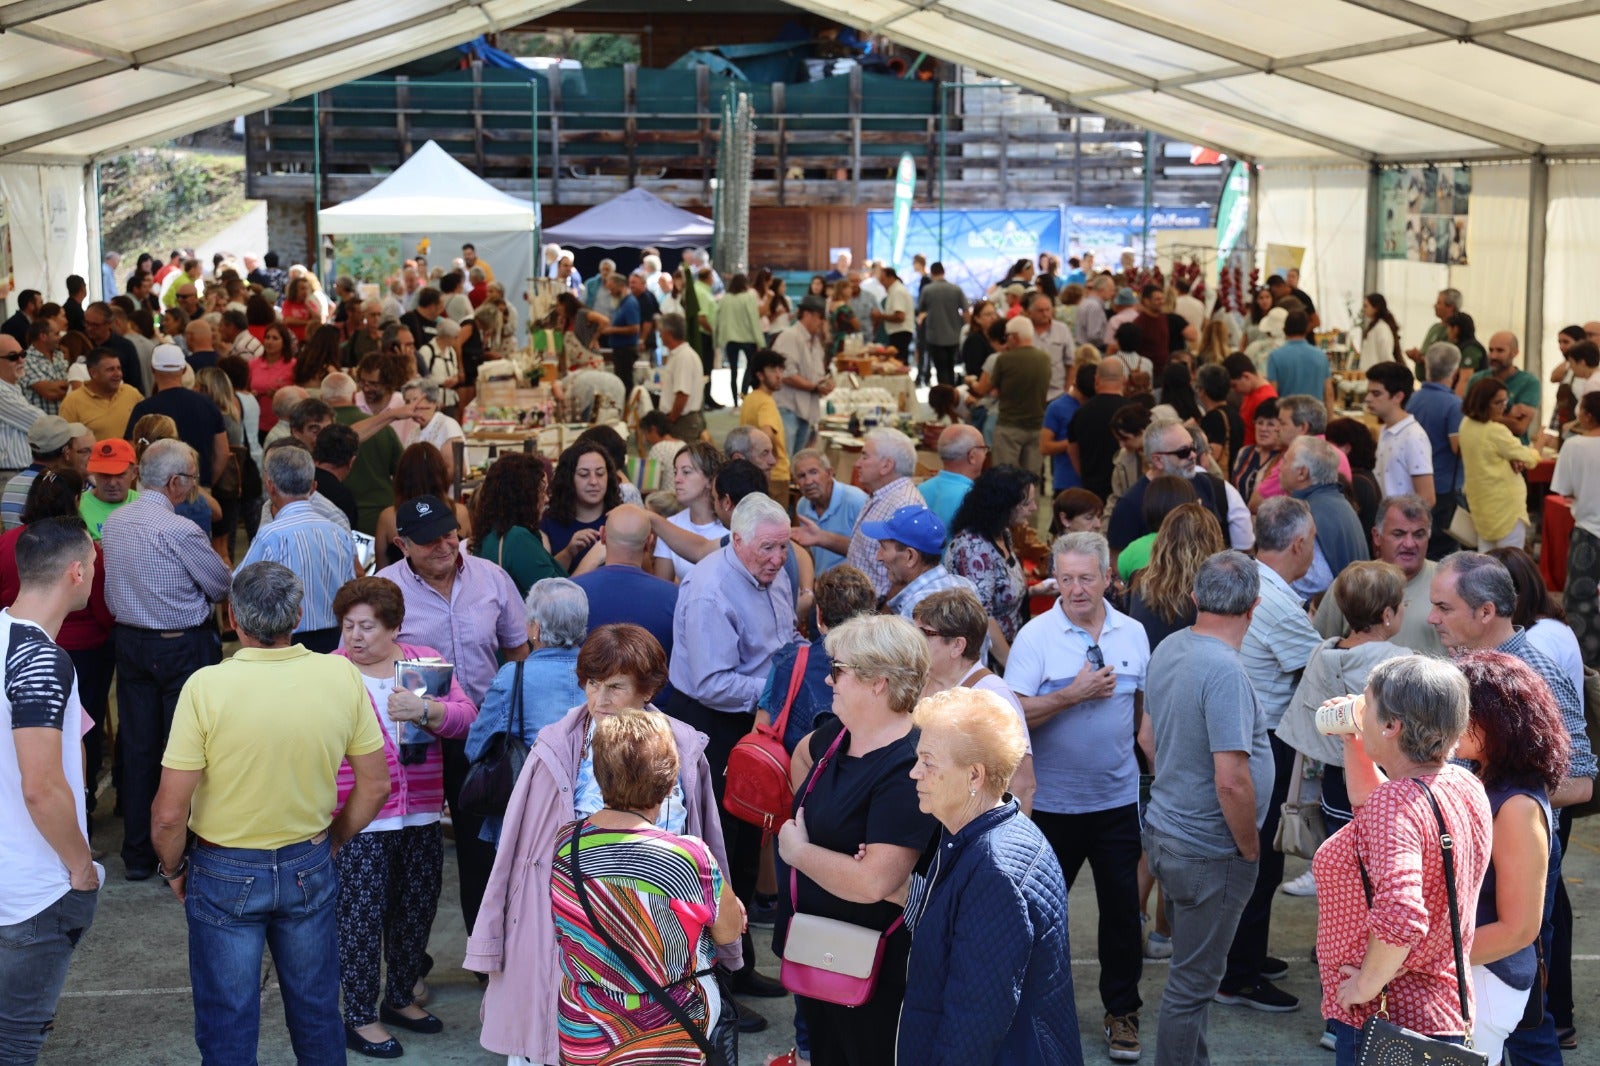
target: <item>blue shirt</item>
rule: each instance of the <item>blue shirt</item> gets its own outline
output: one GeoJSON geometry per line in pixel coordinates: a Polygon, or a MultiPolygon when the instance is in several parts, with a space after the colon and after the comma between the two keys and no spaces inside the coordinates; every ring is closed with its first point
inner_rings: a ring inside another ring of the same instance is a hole
{"type": "MultiPolygon", "coordinates": [[[[650,632],[660,643],[669,662],[673,651],[673,618],[679,595],[679,586],[634,566],[606,565],[572,579],[587,595],[589,604],[588,627],[591,632],[603,625],[625,623],[638,625],[650,632]]],[[[651,701],[663,707],[672,690],[669,684],[651,701]]]]}
{"type": "MultiPolygon", "coordinates": [[[[631,293],[624,296],[611,315],[611,325],[616,326],[638,326],[641,322],[641,313],[637,299],[631,293]]],[[[608,338],[613,349],[624,348],[637,348],[639,342],[637,334],[614,336],[608,338]]]]}
{"type": "Polygon", "coordinates": [[[973,479],[942,469],[938,474],[919,484],[918,488],[928,508],[938,516],[946,527],[946,543],[949,538],[949,531],[958,510],[973,485],[973,479]]]}
{"type": "MultiPolygon", "coordinates": [[[[832,665],[826,650],[823,636],[811,642],[804,676],[791,709],[782,740],[787,750],[792,753],[801,740],[813,730],[818,714],[832,713],[833,691],[827,681],[832,665]]],[[[766,710],[774,724],[780,717],[792,678],[801,642],[796,641],[779,650],[775,656],[758,706],[766,710]]]]}
{"type": "MultiPolygon", "coordinates": [[[[1050,432],[1056,441],[1066,441],[1068,434],[1068,427],[1081,405],[1081,401],[1069,393],[1063,393],[1047,405],[1042,426],[1050,432]]],[[[1052,491],[1059,492],[1065,489],[1081,486],[1081,480],[1067,453],[1062,452],[1052,456],[1052,491]]]]}
{"type": "Polygon", "coordinates": [[[1448,437],[1458,433],[1462,418],[1462,400],[1452,390],[1438,383],[1428,382],[1422,384],[1407,402],[1406,409],[1426,432],[1432,445],[1433,471],[1436,493],[1442,498],[1447,493],[1461,491],[1464,479],[1464,470],[1460,458],[1451,448],[1448,437]]]}
{"type": "Polygon", "coordinates": [[[677,692],[716,712],[743,714],[755,710],[775,653],[793,640],[796,632],[792,590],[787,575],[779,574],[769,586],[762,587],[729,546],[704,557],[681,584],[673,628],[674,648],[669,663],[669,677],[677,692]]]}
{"type": "Polygon", "coordinates": [[[1135,725],[1134,714],[1135,693],[1143,692],[1150,655],[1148,638],[1142,626],[1107,603],[1098,639],[1071,621],[1058,601],[1050,610],[1026,623],[1018,633],[1006,665],[1005,680],[1021,698],[1056,692],[1070,684],[1087,661],[1089,646],[1098,645],[1106,665],[1116,671],[1115,691],[1110,697],[1078,703],[1030,731],[1038,783],[1034,809],[1053,813],[1074,814],[1103,811],[1138,803],[1138,769],[1134,754],[1135,725]]]}
{"type": "Polygon", "coordinates": [[[287,566],[300,580],[303,588],[302,617],[294,633],[332,628],[339,624],[333,610],[333,599],[338,591],[355,573],[354,544],[350,533],[322,516],[305,500],[296,500],[281,507],[270,524],[262,526],[236,571],[256,562],[271,561],[287,566]]]}
{"type": "MultiPolygon", "coordinates": [[[[835,481],[828,504],[820,516],[809,499],[802,497],[797,504],[797,514],[816,522],[821,529],[847,537],[852,535],[858,518],[868,502],[868,494],[858,487],[835,481]]],[[[814,561],[815,574],[820,574],[845,561],[845,557],[824,547],[818,546],[811,549],[814,561]]]]}
{"type": "Polygon", "coordinates": [[[1328,359],[1323,351],[1303,339],[1296,338],[1269,354],[1266,368],[1268,381],[1277,386],[1279,396],[1306,395],[1322,401],[1325,390],[1324,385],[1330,374],[1328,359]]]}

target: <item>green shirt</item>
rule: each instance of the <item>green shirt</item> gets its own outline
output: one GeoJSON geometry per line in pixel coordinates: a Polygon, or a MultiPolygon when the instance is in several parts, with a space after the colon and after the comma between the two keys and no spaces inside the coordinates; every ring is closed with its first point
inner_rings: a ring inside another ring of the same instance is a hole
{"type": "MultiPolygon", "coordinates": [[[[376,434],[361,443],[351,471],[343,482],[356,501],[358,512],[357,530],[370,536],[375,534],[378,517],[383,509],[394,504],[394,479],[403,448],[398,437],[390,427],[386,426],[376,434]]],[[[370,417],[354,405],[334,408],[335,418],[340,424],[351,426],[370,417]]]]}
{"type": "Polygon", "coordinates": [[[1118,554],[1117,567],[1119,574],[1125,582],[1131,579],[1134,573],[1148,566],[1157,534],[1150,533],[1136,539],[1118,554]]]}
{"type": "Polygon", "coordinates": [[[543,579],[553,577],[566,578],[567,571],[550,555],[538,533],[519,525],[512,527],[503,539],[499,533],[489,532],[474,544],[474,555],[497,563],[510,575],[520,594],[525,598],[533,585],[543,579]]]}
{"type": "MultiPolygon", "coordinates": [[[[1519,404],[1526,404],[1535,410],[1535,415],[1529,424],[1530,432],[1539,426],[1539,420],[1537,414],[1542,398],[1542,388],[1538,378],[1524,370],[1517,369],[1505,383],[1508,392],[1507,411],[1519,404]]],[[[1474,374],[1469,380],[1468,391],[1480,380],[1490,375],[1493,371],[1485,369],[1474,374]]],[[[1525,432],[1520,438],[1523,444],[1528,444],[1530,440],[1529,433],[1525,432]]]]}
{"type": "Polygon", "coordinates": [[[1025,347],[1000,352],[991,375],[998,402],[997,425],[1040,431],[1042,427],[1047,394],[1051,376],[1051,357],[1039,348],[1025,347]]]}
{"type": "Polygon", "coordinates": [[[85,491],[79,498],[79,512],[94,540],[99,542],[105,520],[112,512],[137,498],[139,494],[136,490],[130,490],[123,502],[114,504],[102,501],[91,491],[85,491]]]}

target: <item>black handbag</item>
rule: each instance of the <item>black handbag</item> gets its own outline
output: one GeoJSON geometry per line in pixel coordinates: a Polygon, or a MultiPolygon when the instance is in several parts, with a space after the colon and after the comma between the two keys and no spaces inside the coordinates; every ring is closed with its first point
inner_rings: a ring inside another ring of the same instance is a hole
{"type": "MultiPolygon", "coordinates": [[[[730,984],[721,966],[712,967],[721,1002],[718,1020],[710,1033],[694,1022],[682,1005],[670,996],[633,954],[620,946],[597,918],[591,906],[579,863],[578,843],[582,822],[575,827],[570,840],[570,867],[574,888],[589,924],[628,970],[673,1017],[706,1056],[709,1066],[738,1066],[738,1012],[730,984]]],[[[704,975],[704,971],[691,971],[683,980],[695,979],[704,975]]],[[[695,945],[689,946],[692,968],[695,945]]]]}
{"type": "Polygon", "coordinates": [[[468,768],[458,795],[458,802],[463,814],[480,818],[503,817],[530,750],[523,739],[523,661],[518,661],[515,665],[511,713],[508,718],[508,729],[492,734],[484,748],[468,768]]]}
{"type": "MultiPolygon", "coordinates": [[[[1457,1045],[1409,1030],[1390,1021],[1387,1012],[1387,984],[1382,992],[1378,1011],[1368,1017],[1361,1031],[1362,1046],[1357,1066],[1488,1066],[1487,1057],[1472,1046],[1470,1006],[1465,976],[1466,967],[1461,936],[1453,855],[1453,841],[1435,797],[1425,781],[1415,779],[1426,795],[1438,823],[1455,962],[1458,993],[1465,1031],[1465,1045],[1457,1045]]],[[[1358,855],[1358,866],[1369,910],[1372,902],[1371,883],[1358,855]]]]}

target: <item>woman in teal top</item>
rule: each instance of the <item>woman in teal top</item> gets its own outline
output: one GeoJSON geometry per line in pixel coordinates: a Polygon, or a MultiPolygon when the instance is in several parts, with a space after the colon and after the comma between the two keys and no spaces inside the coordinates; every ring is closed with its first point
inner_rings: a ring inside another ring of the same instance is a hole
{"type": "Polygon", "coordinates": [[[535,583],[547,577],[567,577],[566,571],[552,556],[539,526],[549,491],[547,472],[543,458],[520,452],[503,454],[488,468],[483,485],[472,498],[473,554],[497,563],[508,572],[524,599],[535,583]]]}

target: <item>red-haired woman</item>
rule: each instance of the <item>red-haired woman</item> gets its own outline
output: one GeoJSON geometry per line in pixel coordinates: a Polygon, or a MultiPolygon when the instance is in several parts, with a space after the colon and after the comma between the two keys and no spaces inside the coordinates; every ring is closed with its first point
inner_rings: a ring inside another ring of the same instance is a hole
{"type": "Polygon", "coordinates": [[[1560,877],[1560,850],[1555,843],[1549,795],[1566,776],[1570,745],[1558,706],[1545,681],[1520,659],[1498,652],[1478,652],[1456,660],[1470,684],[1470,725],[1457,744],[1456,757],[1475,761],[1494,815],[1491,858],[1478,901],[1471,960],[1476,1005],[1473,1021],[1474,1044],[1494,1066],[1509,1042],[1518,1061],[1561,1061],[1554,1026],[1543,1010],[1543,989],[1538,980],[1538,944],[1550,926],[1556,884],[1560,877]],[[1538,997],[1539,1027],[1516,1032],[1532,995],[1538,997]]]}

